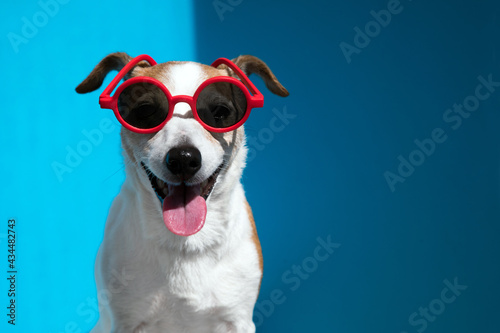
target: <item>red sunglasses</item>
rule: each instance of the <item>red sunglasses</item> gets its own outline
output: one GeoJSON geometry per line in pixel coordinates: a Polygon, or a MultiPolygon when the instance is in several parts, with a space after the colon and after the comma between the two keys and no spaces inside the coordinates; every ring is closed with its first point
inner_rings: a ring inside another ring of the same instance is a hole
{"type": "Polygon", "coordinates": [[[243,72],[230,60],[223,58],[217,59],[211,66],[215,67],[224,64],[234,71],[241,80],[226,76],[219,76],[207,79],[197,89],[193,96],[182,95],[172,96],[168,89],[159,81],[153,78],[144,76],[130,78],[120,85],[113,96],[110,95],[126,74],[141,61],[146,61],[152,66],[157,64],[149,55],[140,55],[131,60],[116,76],[100,96],[99,101],[101,108],[113,110],[116,117],[125,128],[138,133],[151,133],[158,132],[172,117],[174,108],[177,103],[182,102],[189,104],[196,120],[206,129],[213,132],[226,132],[234,130],[242,125],[247,119],[252,108],[263,107],[263,96],[243,72]]]}

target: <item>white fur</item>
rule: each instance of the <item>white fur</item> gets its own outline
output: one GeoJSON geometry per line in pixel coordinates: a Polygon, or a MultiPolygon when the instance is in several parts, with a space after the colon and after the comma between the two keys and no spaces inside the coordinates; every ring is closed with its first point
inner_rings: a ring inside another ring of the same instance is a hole
{"type": "MultiPolygon", "coordinates": [[[[92,333],[152,333],[255,332],[252,315],[262,274],[256,247],[252,239],[253,232],[246,208],[246,200],[240,180],[246,156],[243,128],[220,136],[214,141],[198,122],[191,117],[185,118],[189,111],[184,103],[179,103],[174,112],[184,117],[173,117],[162,130],[154,135],[139,135],[122,128],[122,143],[133,151],[134,164],[128,152],[124,153],[126,166],[126,179],[110,210],[106,224],[105,235],[96,260],[96,278],[100,308],[100,318],[92,333]],[[161,206],[140,163],[144,162],[154,174],[168,182],[173,178],[165,166],[165,156],[170,149],[181,144],[190,144],[198,148],[202,155],[202,166],[192,183],[201,182],[210,176],[224,160],[226,165],[207,201],[208,212],[205,225],[197,234],[187,237],[175,236],[165,226],[162,219],[161,206]]],[[[162,73],[168,88],[174,94],[192,95],[201,82],[206,78],[201,66],[193,63],[183,63],[173,66],[168,72],[162,73]]]]}
{"type": "Polygon", "coordinates": [[[168,77],[171,83],[168,88],[173,95],[185,95],[192,96],[200,84],[207,78],[200,65],[196,63],[190,62],[186,62],[173,66],[168,73],[168,77]]]}

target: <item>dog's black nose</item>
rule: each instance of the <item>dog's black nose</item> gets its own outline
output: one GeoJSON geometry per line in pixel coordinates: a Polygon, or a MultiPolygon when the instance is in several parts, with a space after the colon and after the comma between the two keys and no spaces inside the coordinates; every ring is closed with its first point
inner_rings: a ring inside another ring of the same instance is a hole
{"type": "Polygon", "coordinates": [[[201,155],[200,151],[196,148],[191,146],[182,146],[180,147],[173,148],[167,153],[166,160],[167,168],[175,175],[179,176],[183,180],[187,180],[191,178],[201,167],[201,155]]]}

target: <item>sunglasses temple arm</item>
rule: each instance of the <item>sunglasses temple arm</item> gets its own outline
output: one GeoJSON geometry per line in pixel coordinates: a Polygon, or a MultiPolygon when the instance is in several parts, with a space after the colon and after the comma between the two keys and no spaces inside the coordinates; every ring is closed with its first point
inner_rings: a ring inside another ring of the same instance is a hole
{"type": "Polygon", "coordinates": [[[104,90],[100,96],[99,101],[101,108],[109,109],[112,108],[112,104],[113,98],[110,96],[112,92],[127,73],[136,65],[141,61],[145,60],[145,61],[149,62],[151,66],[158,64],[149,56],[144,54],[136,57],[123,67],[117,75],[111,82],[104,90]]]}
{"type": "Polygon", "coordinates": [[[248,89],[249,89],[252,94],[250,101],[250,106],[253,108],[262,108],[264,104],[264,98],[262,94],[260,92],[248,78],[245,74],[243,81],[243,82],[248,89]]]}
{"type": "MultiPolygon", "coordinates": [[[[244,84],[250,91],[254,96],[254,97],[261,96],[262,101],[262,105],[260,106],[253,106],[256,107],[262,107],[263,105],[263,97],[259,90],[258,90],[248,77],[243,72],[239,67],[230,60],[225,58],[220,58],[216,60],[212,63],[212,67],[217,67],[222,64],[226,65],[234,71],[240,78],[244,84]]],[[[255,102],[259,102],[258,100],[255,102]]]]}

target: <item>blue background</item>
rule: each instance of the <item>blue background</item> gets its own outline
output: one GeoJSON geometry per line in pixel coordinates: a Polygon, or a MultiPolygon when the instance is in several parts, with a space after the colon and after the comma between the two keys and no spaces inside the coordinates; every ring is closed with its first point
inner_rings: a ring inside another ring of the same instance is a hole
{"type": "Polygon", "coordinates": [[[61,5],[16,51],[9,40],[9,32],[22,36],[23,16],[30,22],[43,8],[35,0],[2,4],[0,46],[2,102],[0,132],[3,151],[1,163],[0,253],[4,252],[0,294],[7,294],[7,219],[17,219],[17,326],[8,325],[5,314],[8,298],[2,298],[1,332],[88,332],[98,318],[91,304],[96,295],[93,274],[94,259],[102,237],[106,213],[124,178],[119,139],[119,125],[110,112],[98,108],[98,92],[80,96],[73,90],[105,54],[122,50],[134,56],[146,52],[158,61],[190,60],[208,63],[221,56],[231,58],[241,54],[253,54],[265,60],[291,94],[285,99],[270,94],[258,77],[251,77],[265,95],[265,108],[254,111],[246,125],[247,136],[264,138],[277,109],[295,115],[281,132],[275,132],[257,152],[244,171],[243,182],[255,215],[265,257],[265,272],[255,317],[259,332],[483,332],[498,332],[500,264],[500,192],[500,89],[492,93],[456,130],[442,118],[445,111],[474,94],[480,76],[500,82],[499,36],[500,29],[498,2],[401,0],[399,12],[347,61],[339,45],[343,42],[355,45],[355,26],[363,30],[374,19],[370,12],[385,9],[391,1],[220,1],[229,7],[216,9],[212,1],[97,2],[73,0],[61,5]],[[400,155],[407,159],[418,148],[414,141],[428,139],[435,128],[441,128],[448,138],[392,191],[383,173],[397,173],[400,155]],[[468,287],[426,326],[410,324],[409,317],[420,308],[439,303],[445,280],[455,281],[468,287]],[[89,153],[59,179],[53,169],[54,162],[65,164],[69,150],[85,146],[85,131],[99,130],[102,119],[109,119],[115,127],[89,148],[89,153]],[[324,262],[313,259],[319,239],[341,244],[324,262]],[[304,266],[310,273],[294,273],[294,266],[304,266]],[[281,297],[270,296],[277,289],[281,297]]]}

